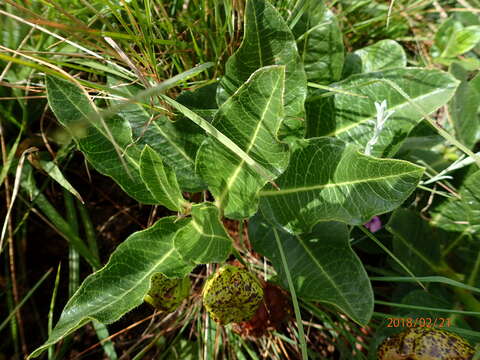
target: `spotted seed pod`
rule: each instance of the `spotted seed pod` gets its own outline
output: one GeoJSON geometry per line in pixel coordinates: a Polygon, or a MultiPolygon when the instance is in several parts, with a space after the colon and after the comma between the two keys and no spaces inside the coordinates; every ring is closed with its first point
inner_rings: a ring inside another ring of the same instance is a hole
{"type": "Polygon", "coordinates": [[[385,340],[378,349],[377,356],[377,360],[471,360],[475,350],[462,338],[454,334],[444,330],[435,328],[419,327],[414,328],[410,328],[385,340]]]}
{"type": "Polygon", "coordinates": [[[186,277],[182,279],[171,279],[160,273],[156,273],[151,277],[150,290],[144,298],[144,301],[156,308],[157,310],[169,313],[174,311],[180,305],[183,300],[189,296],[191,285],[190,277],[186,277]]]}
{"type": "Polygon", "coordinates": [[[203,301],[204,305],[212,319],[221,325],[225,325],[232,322],[241,322],[250,320],[253,317],[261,303],[264,295],[262,286],[258,279],[252,273],[245,269],[230,265],[226,265],[221,268],[207,280],[203,290],[203,301]]]}

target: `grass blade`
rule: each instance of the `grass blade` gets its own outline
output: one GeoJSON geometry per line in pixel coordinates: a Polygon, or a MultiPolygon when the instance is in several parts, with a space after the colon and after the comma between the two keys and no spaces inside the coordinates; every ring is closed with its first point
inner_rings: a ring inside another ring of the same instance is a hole
{"type": "Polygon", "coordinates": [[[426,288],[418,279],[408,267],[402,262],[384,245],[369,231],[363,226],[358,226],[359,229],[363,232],[372,240],[383,250],[399,265],[413,278],[422,288],[426,290],[426,288]]]}
{"type": "MultiPolygon", "coordinates": [[[[51,333],[53,328],[53,313],[55,305],[58,288],[59,284],[61,267],[61,263],[59,263],[55,280],[55,282],[50,303],[50,306],[48,316],[48,335],[49,337],[51,333]]],[[[52,346],[48,348],[48,359],[51,360],[54,358],[54,347],[52,344],[52,346]]]]}
{"type": "Polygon", "coordinates": [[[406,277],[388,276],[383,277],[370,277],[370,280],[374,281],[391,282],[417,282],[419,281],[427,283],[441,283],[461,288],[474,292],[480,293],[480,289],[469,285],[464,284],[458,281],[453,280],[446,277],[440,276],[429,276],[413,278],[406,277]]]}
{"type": "Polygon", "coordinates": [[[49,269],[35,285],[30,289],[26,295],[17,305],[13,310],[7,317],[0,325],[0,331],[2,331],[4,327],[8,324],[9,320],[14,316],[18,309],[20,309],[25,303],[33,294],[37,289],[44,281],[50,274],[52,271],[52,269],[49,269]]]}
{"type": "Polygon", "coordinates": [[[302,359],[304,360],[308,360],[308,353],[307,348],[300,310],[294,286],[288,266],[282,245],[277,230],[274,228],[273,230],[277,244],[281,257],[285,272],[289,286],[290,293],[291,293],[295,316],[299,333],[299,339],[301,349],[302,359]]]}

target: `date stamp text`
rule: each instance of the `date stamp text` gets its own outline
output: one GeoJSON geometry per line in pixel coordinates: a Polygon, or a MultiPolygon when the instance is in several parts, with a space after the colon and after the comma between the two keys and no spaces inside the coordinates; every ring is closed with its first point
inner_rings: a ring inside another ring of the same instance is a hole
{"type": "Polygon", "coordinates": [[[450,327],[450,318],[438,318],[422,317],[414,318],[408,317],[402,318],[398,318],[388,317],[387,320],[387,327],[395,328],[402,327],[410,328],[415,327],[428,327],[426,328],[435,327],[441,328],[446,327],[450,327]]]}

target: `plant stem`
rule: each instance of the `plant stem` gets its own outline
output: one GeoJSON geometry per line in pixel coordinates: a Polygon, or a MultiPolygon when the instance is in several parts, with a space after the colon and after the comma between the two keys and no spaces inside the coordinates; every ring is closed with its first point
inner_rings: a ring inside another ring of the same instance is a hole
{"type": "Polygon", "coordinates": [[[241,255],[237,249],[233,246],[232,247],[232,252],[233,254],[236,258],[245,268],[249,269],[249,265],[244,261],[241,255]]]}

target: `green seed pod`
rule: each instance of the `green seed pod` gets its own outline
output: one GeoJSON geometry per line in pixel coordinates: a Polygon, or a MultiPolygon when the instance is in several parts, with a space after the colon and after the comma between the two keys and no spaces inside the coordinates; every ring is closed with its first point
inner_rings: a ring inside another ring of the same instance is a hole
{"type": "Polygon", "coordinates": [[[385,340],[378,349],[377,356],[377,360],[404,360],[408,359],[413,360],[468,360],[472,358],[475,350],[462,338],[454,334],[447,331],[435,328],[416,327],[410,328],[385,340]]]}
{"type": "Polygon", "coordinates": [[[183,300],[189,296],[191,284],[189,277],[186,277],[182,279],[170,279],[161,273],[156,273],[151,277],[150,290],[144,298],[144,301],[150,304],[158,310],[169,313],[174,311],[179,306],[183,300]]]}
{"type": "Polygon", "coordinates": [[[212,319],[221,325],[225,325],[231,322],[241,322],[250,320],[254,315],[262,301],[263,297],[263,289],[258,279],[251,273],[245,269],[230,265],[226,265],[221,268],[207,280],[203,290],[203,301],[204,305],[212,319]]]}

